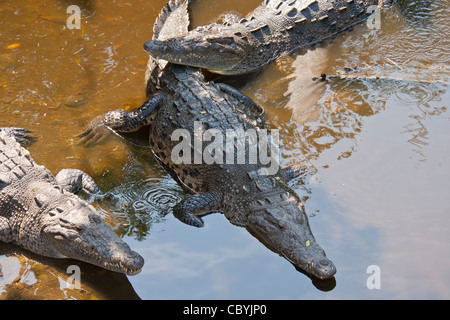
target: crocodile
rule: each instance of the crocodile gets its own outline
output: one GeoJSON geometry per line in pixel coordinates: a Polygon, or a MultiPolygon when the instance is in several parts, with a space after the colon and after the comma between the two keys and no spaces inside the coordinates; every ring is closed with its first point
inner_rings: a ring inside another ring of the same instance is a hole
{"type": "MultiPolygon", "coordinates": [[[[191,226],[200,227],[204,225],[203,216],[212,213],[222,213],[234,225],[246,228],[251,234],[270,249],[289,261],[300,271],[319,279],[332,278],[336,271],[336,267],[316,241],[311,231],[304,206],[293,189],[288,186],[287,181],[304,173],[306,166],[294,166],[270,173],[259,158],[254,164],[247,160],[241,164],[236,161],[238,151],[233,148],[218,147],[208,151],[205,141],[196,146],[196,137],[206,137],[208,132],[222,133],[255,130],[258,134],[262,130],[259,123],[263,110],[249,98],[236,89],[223,83],[207,82],[200,69],[157,60],[150,56],[146,74],[148,99],[143,105],[133,111],[113,110],[92,120],[80,135],[82,145],[96,141],[110,130],[120,136],[128,132],[133,132],[145,126],[149,127],[148,143],[156,158],[189,194],[173,207],[173,216],[191,226]],[[220,157],[209,163],[204,159],[198,163],[191,158],[186,161],[178,162],[179,158],[188,155],[203,154],[212,156],[220,155],[233,161],[220,162],[220,157]],[[187,143],[179,151],[180,140],[187,143]]],[[[170,0],[162,10],[154,25],[154,40],[188,31],[189,19],[186,2],[170,0]]],[[[249,140],[244,139],[245,150],[250,149],[249,140]]]]}
{"type": "Polygon", "coordinates": [[[98,193],[99,189],[93,178],[82,171],[77,169],[62,169],[55,177],[43,166],[35,163],[28,150],[21,146],[19,142],[25,142],[28,130],[18,128],[0,128],[0,241],[15,244],[37,254],[53,258],[68,258],[83,261],[113,271],[130,275],[139,273],[144,263],[143,258],[135,252],[121,239],[114,232],[103,220],[93,206],[74,194],[82,189],[90,193],[98,193]]]}
{"type": "Polygon", "coordinates": [[[285,54],[293,53],[304,54],[308,50],[327,43],[333,39],[342,32],[350,30],[356,25],[364,21],[376,10],[379,0],[264,0],[258,7],[244,18],[228,13],[221,22],[217,22],[191,30],[188,34],[167,39],[153,39],[145,43],[144,48],[153,57],[166,60],[174,63],[204,68],[214,73],[228,75],[243,74],[259,70],[272,61],[285,54]]]}
{"type": "Polygon", "coordinates": [[[391,64],[377,65],[365,65],[361,67],[357,66],[353,67],[346,67],[332,75],[322,74],[318,77],[311,78],[314,81],[324,82],[332,80],[342,80],[346,79],[365,80],[379,80],[394,81],[429,84],[439,84],[450,85],[449,80],[450,68],[444,65],[414,66],[401,66],[389,59],[387,59],[391,64]],[[433,75],[433,77],[426,77],[427,74],[433,75]]]}

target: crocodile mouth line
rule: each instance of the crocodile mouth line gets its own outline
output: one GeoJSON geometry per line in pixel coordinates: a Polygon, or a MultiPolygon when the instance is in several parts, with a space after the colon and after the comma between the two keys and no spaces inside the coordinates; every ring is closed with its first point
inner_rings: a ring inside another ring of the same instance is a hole
{"type": "Polygon", "coordinates": [[[132,268],[124,266],[123,265],[121,262],[105,262],[104,265],[104,267],[112,271],[123,271],[128,275],[130,276],[139,274],[141,272],[142,268],[138,267],[136,268],[132,268]]]}
{"type": "Polygon", "coordinates": [[[141,272],[142,267],[134,267],[134,268],[126,266],[120,261],[113,261],[105,260],[97,251],[93,250],[89,250],[75,245],[83,254],[84,261],[104,268],[116,272],[123,272],[127,275],[135,275],[141,272]]]}
{"type": "MultiPolygon", "coordinates": [[[[134,275],[139,274],[143,267],[131,267],[124,265],[122,261],[111,261],[105,258],[95,250],[89,249],[85,247],[81,246],[75,241],[71,241],[71,243],[78,251],[79,257],[70,256],[64,255],[63,256],[70,259],[77,259],[83,261],[87,263],[101,267],[114,272],[124,273],[127,275],[134,275]]],[[[65,237],[60,233],[53,236],[65,237]]]]}

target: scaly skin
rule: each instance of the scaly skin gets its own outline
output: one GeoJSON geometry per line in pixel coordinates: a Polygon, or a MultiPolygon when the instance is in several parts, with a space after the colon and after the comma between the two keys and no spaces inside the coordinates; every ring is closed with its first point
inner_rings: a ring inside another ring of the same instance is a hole
{"type": "Polygon", "coordinates": [[[82,171],[74,169],[64,169],[55,177],[44,167],[35,163],[27,150],[20,146],[18,140],[23,141],[26,137],[26,130],[18,128],[0,128],[0,241],[13,243],[33,252],[44,256],[56,258],[70,258],[87,262],[114,271],[131,275],[139,273],[144,263],[142,257],[137,254],[110,229],[93,207],[73,193],[82,188],[92,193],[98,193],[98,187],[92,178],[82,171]]]}
{"type": "Polygon", "coordinates": [[[224,74],[241,74],[256,71],[282,55],[290,52],[303,53],[307,50],[334,38],[340,33],[348,30],[367,19],[371,12],[368,8],[378,4],[378,0],[264,0],[262,4],[252,12],[244,19],[235,19],[229,18],[222,24],[214,23],[191,30],[188,34],[167,39],[155,39],[147,42],[144,47],[149,54],[155,58],[162,59],[179,64],[204,68],[215,73],[224,74]]]}
{"type": "MultiPolygon", "coordinates": [[[[200,130],[203,134],[208,129],[214,129],[221,133],[241,130],[246,131],[251,129],[261,132],[257,124],[257,116],[263,111],[252,100],[233,88],[222,84],[207,82],[199,69],[157,61],[150,57],[147,75],[149,94],[154,88],[159,90],[143,106],[132,112],[120,110],[111,111],[90,123],[81,135],[86,142],[95,140],[104,133],[105,126],[118,134],[135,130],[145,125],[150,125],[149,143],[155,155],[181,185],[192,194],[176,205],[173,210],[174,215],[183,222],[198,227],[204,226],[201,216],[214,212],[222,212],[231,223],[245,228],[267,246],[307,273],[320,278],[330,278],[335,274],[336,268],[316,241],[310,229],[304,207],[296,193],[286,184],[287,180],[304,172],[302,166],[296,171],[291,168],[269,175],[264,172],[265,165],[258,162],[254,164],[229,164],[225,160],[223,164],[206,164],[204,160],[198,164],[177,164],[171,153],[180,141],[172,141],[174,130],[185,129],[191,137],[195,136],[194,121],[202,122],[200,130]]],[[[170,16],[182,13],[187,16],[187,3],[170,1],[155,24],[155,39],[161,34],[171,34],[170,16]]],[[[193,155],[197,152],[203,152],[205,145],[197,147],[194,142],[183,151],[193,155]]],[[[234,150],[224,150],[224,160],[228,154],[236,161],[237,155],[234,150]]],[[[248,140],[245,140],[245,150],[247,155],[250,147],[248,140]]]]}

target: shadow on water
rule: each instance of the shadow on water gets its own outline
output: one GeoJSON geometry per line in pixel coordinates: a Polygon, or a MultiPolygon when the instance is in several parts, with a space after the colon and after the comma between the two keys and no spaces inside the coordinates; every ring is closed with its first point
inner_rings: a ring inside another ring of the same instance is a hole
{"type": "Polygon", "coordinates": [[[89,152],[100,149],[113,149],[119,146],[124,147],[126,162],[119,166],[112,160],[111,165],[107,164],[104,169],[96,172],[93,177],[103,187],[103,192],[89,199],[107,219],[110,216],[114,217],[108,221],[116,233],[122,236],[132,237],[140,241],[145,240],[149,235],[153,226],[164,222],[166,216],[174,205],[182,199],[182,189],[163,169],[155,159],[148,145],[148,127],[136,132],[117,136],[110,132],[107,133],[107,138],[99,145],[84,148],[89,152]]]}
{"type": "Polygon", "coordinates": [[[15,246],[1,243],[0,248],[0,262],[2,266],[0,280],[0,300],[59,300],[64,299],[91,300],[95,299],[108,300],[135,300],[140,299],[125,275],[113,272],[85,263],[68,259],[55,259],[43,257],[32,253],[15,246]],[[76,266],[80,269],[79,277],[75,279],[76,273],[69,266],[76,266]],[[76,286],[79,279],[80,287],[76,286]]]}

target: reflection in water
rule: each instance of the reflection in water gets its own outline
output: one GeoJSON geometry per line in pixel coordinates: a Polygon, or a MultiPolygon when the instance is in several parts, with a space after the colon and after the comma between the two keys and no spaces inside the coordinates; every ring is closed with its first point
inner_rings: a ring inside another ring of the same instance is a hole
{"type": "Polygon", "coordinates": [[[4,255],[0,260],[4,274],[0,278],[0,300],[35,300],[50,299],[54,300],[67,299],[87,300],[108,299],[140,299],[136,293],[125,275],[108,271],[104,269],[78,261],[70,260],[52,259],[36,255],[13,245],[2,244],[0,246],[0,254],[4,255]],[[74,274],[68,271],[69,265],[77,265],[80,269],[80,286],[78,289],[70,277],[74,274]]]}
{"type": "Polygon", "coordinates": [[[442,87],[432,84],[427,85],[409,84],[405,84],[404,86],[400,87],[397,93],[397,97],[406,104],[415,105],[418,112],[410,115],[411,122],[404,126],[405,131],[401,133],[407,133],[412,137],[407,140],[414,147],[413,151],[419,155],[422,162],[426,161],[426,155],[423,150],[424,147],[428,145],[428,138],[429,131],[424,122],[431,117],[438,117],[447,111],[448,106],[433,106],[429,104],[433,101],[439,101],[441,100],[440,96],[445,94],[446,90],[442,87]]]}
{"type": "Polygon", "coordinates": [[[420,155],[422,159],[421,161],[426,161],[426,156],[422,150],[423,147],[428,145],[428,130],[424,123],[430,116],[439,116],[448,110],[446,106],[432,107],[428,104],[418,106],[419,115],[412,115],[408,116],[414,121],[405,126],[405,132],[408,132],[412,137],[407,141],[415,147],[414,151],[420,155]]]}
{"type": "MultiPolygon", "coordinates": [[[[433,115],[439,115],[447,110],[447,106],[431,108],[428,103],[432,101],[441,101],[440,97],[446,93],[445,88],[450,79],[450,69],[440,66],[401,68],[397,64],[396,68],[384,67],[373,67],[364,72],[358,72],[347,77],[333,78],[325,82],[312,79],[323,73],[326,69],[327,55],[331,49],[327,48],[321,50],[317,56],[306,55],[297,60],[306,59],[300,64],[294,64],[295,70],[289,77],[289,87],[284,96],[288,97],[283,113],[288,114],[291,119],[287,121],[280,117],[272,119],[272,125],[282,130],[286,139],[283,146],[288,158],[307,161],[318,157],[322,151],[329,148],[343,138],[355,139],[357,134],[362,130],[364,117],[372,116],[385,109],[389,100],[394,99],[401,105],[415,105],[421,111],[421,115],[410,115],[416,122],[407,126],[407,130],[413,135],[409,142],[423,145],[426,132],[421,120],[433,115]],[[317,63],[317,59],[322,59],[323,64],[317,63]],[[384,94],[380,99],[380,92],[384,94]],[[296,153],[294,157],[292,152],[296,153]]],[[[350,156],[352,152],[344,151],[341,156],[346,157],[350,156]]],[[[261,103],[267,102],[257,95],[261,103]]]]}
{"type": "Polygon", "coordinates": [[[317,111],[314,107],[319,99],[323,94],[325,90],[325,86],[321,83],[316,81],[311,80],[318,75],[325,73],[330,61],[330,53],[335,46],[332,44],[324,48],[319,48],[313,51],[308,52],[303,56],[298,56],[292,67],[296,69],[291,76],[293,77],[285,94],[290,96],[286,107],[292,110],[292,117],[291,119],[298,123],[302,124],[306,122],[314,122],[318,116],[317,111]]]}

